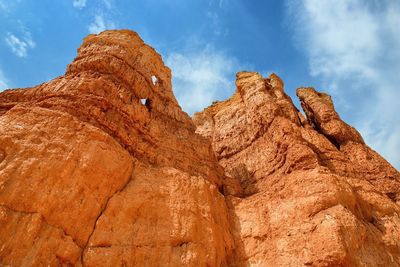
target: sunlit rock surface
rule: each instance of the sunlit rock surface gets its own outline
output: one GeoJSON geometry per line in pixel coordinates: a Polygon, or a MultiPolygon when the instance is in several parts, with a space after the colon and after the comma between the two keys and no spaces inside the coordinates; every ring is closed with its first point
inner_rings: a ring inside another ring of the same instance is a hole
{"type": "Polygon", "coordinates": [[[171,73],[155,50],[145,44],[136,33],[129,31],[106,31],[99,35],[89,35],[79,49],[77,58],[69,65],[65,75],[33,88],[10,90],[0,93],[0,266],[23,266],[71,265],[98,266],[217,266],[226,265],[234,247],[229,225],[228,211],[224,197],[220,192],[224,177],[223,170],[218,164],[208,141],[196,133],[191,119],[178,105],[171,89],[171,73]]]}
{"type": "Polygon", "coordinates": [[[220,164],[225,170],[224,193],[231,217],[232,233],[235,240],[235,257],[231,266],[400,266],[400,175],[390,164],[366,145],[358,132],[341,120],[335,111],[330,96],[316,91],[312,88],[299,88],[297,92],[306,116],[300,113],[283,90],[283,82],[274,74],[265,79],[257,73],[239,72],[236,79],[237,91],[230,99],[217,103],[194,116],[197,132],[210,140],[220,164]]]}
{"type": "Polygon", "coordinates": [[[366,145],[358,132],[340,119],[329,96],[309,88],[301,88],[297,92],[306,116],[301,115],[284,91],[283,81],[274,74],[267,78],[252,72],[238,72],[236,93],[229,99],[215,104],[194,116],[193,120],[181,109],[174,96],[171,85],[171,73],[155,50],[145,44],[135,32],[123,30],[105,32],[85,38],[76,58],[68,67],[65,75],[32,88],[7,90],[0,94],[0,266],[400,266],[400,175],[391,165],[366,145]]]}

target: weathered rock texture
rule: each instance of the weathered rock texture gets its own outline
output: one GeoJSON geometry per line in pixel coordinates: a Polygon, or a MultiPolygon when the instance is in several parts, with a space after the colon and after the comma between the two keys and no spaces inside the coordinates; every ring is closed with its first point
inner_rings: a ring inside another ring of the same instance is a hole
{"type": "Polygon", "coordinates": [[[9,90],[0,93],[0,266],[308,266],[400,266],[400,175],[393,167],[366,145],[357,131],[342,121],[335,111],[330,97],[311,88],[298,89],[298,94],[307,118],[301,115],[283,89],[283,82],[275,75],[265,79],[256,73],[242,72],[237,75],[237,91],[229,100],[215,104],[195,116],[194,121],[179,107],[171,89],[171,71],[164,65],[160,56],[132,31],[107,31],[97,35],[89,35],[79,49],[77,58],[69,65],[65,75],[33,88],[9,90]]]}
{"type": "Polygon", "coordinates": [[[231,216],[231,225],[235,243],[235,258],[233,262],[238,266],[400,266],[400,175],[391,165],[366,145],[358,132],[341,120],[335,111],[330,97],[311,88],[301,88],[297,90],[306,119],[296,108],[283,90],[283,82],[274,73],[267,79],[256,73],[242,72],[237,74],[237,91],[230,99],[217,103],[195,115],[194,119],[198,133],[209,139],[220,163],[225,168],[224,191],[231,216]]]}
{"type": "Polygon", "coordinates": [[[150,47],[144,44],[137,34],[130,31],[106,31],[99,35],[89,35],[78,51],[78,55],[62,77],[29,89],[7,90],[0,95],[0,265],[21,266],[73,265],[98,266],[216,266],[225,265],[234,248],[224,196],[219,192],[224,176],[223,169],[219,166],[208,141],[196,133],[191,119],[178,105],[171,88],[171,72],[163,63],[161,57],[150,47]]]}

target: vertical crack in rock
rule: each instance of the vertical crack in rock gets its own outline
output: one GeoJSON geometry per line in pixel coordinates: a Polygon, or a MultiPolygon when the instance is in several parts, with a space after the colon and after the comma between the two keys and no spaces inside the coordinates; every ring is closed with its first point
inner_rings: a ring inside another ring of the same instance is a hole
{"type": "Polygon", "coordinates": [[[85,266],[84,261],[84,256],[89,246],[90,240],[94,232],[95,232],[97,223],[100,218],[103,214],[107,208],[111,199],[116,195],[124,191],[125,189],[132,180],[133,178],[133,170],[131,174],[124,185],[110,196],[105,202],[94,222],[92,230],[88,237],[88,238],[84,247],[82,248],[81,259],[80,259],[82,266],[85,266]]]}

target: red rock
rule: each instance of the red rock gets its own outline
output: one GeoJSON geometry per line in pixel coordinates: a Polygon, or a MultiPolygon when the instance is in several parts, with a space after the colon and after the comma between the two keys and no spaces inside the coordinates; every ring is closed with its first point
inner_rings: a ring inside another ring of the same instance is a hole
{"type": "Polygon", "coordinates": [[[0,93],[0,265],[11,266],[302,266],[400,266],[400,174],[380,156],[366,145],[358,132],[339,118],[329,96],[308,88],[300,88],[298,92],[306,117],[301,114],[284,92],[282,80],[274,74],[266,79],[257,73],[243,72],[237,74],[237,91],[230,99],[216,103],[191,119],[180,107],[172,92],[171,73],[155,50],[145,44],[135,32],[125,31],[106,31],[85,38],[76,58],[68,67],[65,75],[32,88],[8,90],[0,93]]]}
{"type": "Polygon", "coordinates": [[[223,170],[218,164],[208,141],[195,133],[195,127],[190,118],[178,105],[171,89],[171,73],[155,50],[144,44],[137,34],[130,31],[106,31],[99,35],[89,35],[79,49],[77,58],[69,65],[65,75],[33,88],[10,90],[0,93],[0,149],[3,154],[0,165],[0,265],[23,266],[65,265],[106,266],[132,265],[141,266],[175,266],[183,264],[194,266],[212,266],[225,265],[234,248],[230,233],[228,215],[224,197],[218,190],[222,186],[223,170]],[[157,83],[153,83],[152,76],[157,76],[157,83]],[[140,99],[147,99],[144,105],[140,99]]]}
{"type": "Polygon", "coordinates": [[[283,91],[283,83],[274,73],[267,79],[256,73],[242,72],[237,75],[237,91],[230,99],[216,104],[195,115],[194,119],[198,133],[209,139],[220,163],[224,167],[226,174],[224,190],[231,216],[235,241],[235,264],[239,266],[400,266],[400,175],[391,165],[366,145],[358,132],[341,120],[335,110],[330,97],[311,88],[300,88],[297,92],[307,118],[298,112],[290,99],[283,91]]]}

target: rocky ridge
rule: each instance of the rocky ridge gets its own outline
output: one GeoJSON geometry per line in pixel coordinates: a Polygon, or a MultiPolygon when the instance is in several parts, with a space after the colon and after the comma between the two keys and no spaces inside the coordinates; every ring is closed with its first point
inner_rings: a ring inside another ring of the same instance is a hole
{"type": "Polygon", "coordinates": [[[340,119],[329,96],[309,88],[299,88],[297,93],[306,116],[299,112],[285,92],[282,80],[274,74],[267,78],[252,72],[238,72],[236,93],[226,101],[218,102],[191,118],[182,111],[173,94],[170,69],[164,65],[160,55],[131,31],[106,31],[85,38],[76,58],[68,67],[65,75],[32,88],[7,90],[0,93],[0,265],[13,266],[313,266],[400,266],[400,174],[378,154],[367,146],[358,132],[340,119]]]}
{"type": "Polygon", "coordinates": [[[236,79],[237,91],[229,100],[216,103],[202,112],[195,114],[194,121],[197,126],[197,132],[210,140],[218,159],[226,174],[224,193],[231,214],[233,234],[235,241],[235,263],[239,266],[400,266],[400,174],[378,154],[367,146],[358,132],[341,120],[335,111],[330,96],[310,88],[298,88],[297,93],[306,116],[302,115],[284,92],[282,80],[274,74],[265,79],[259,73],[239,72],[236,79]]]}

